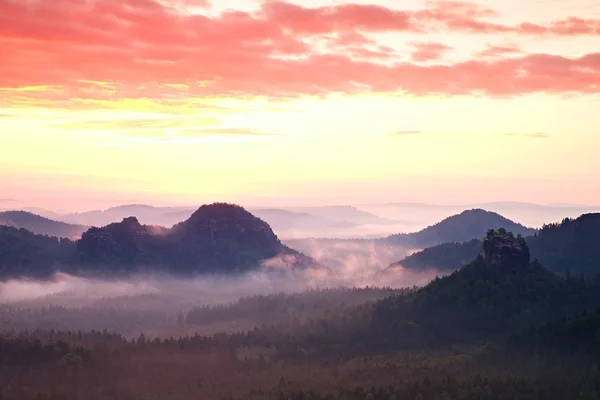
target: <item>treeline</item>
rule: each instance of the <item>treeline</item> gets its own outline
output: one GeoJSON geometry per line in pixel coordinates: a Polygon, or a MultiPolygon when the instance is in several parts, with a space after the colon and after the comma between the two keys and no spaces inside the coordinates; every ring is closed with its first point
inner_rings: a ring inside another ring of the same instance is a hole
{"type": "Polygon", "coordinates": [[[360,288],[342,288],[314,289],[299,293],[287,294],[282,292],[274,294],[243,297],[232,304],[202,306],[191,309],[185,317],[185,322],[189,324],[198,325],[228,321],[244,321],[247,329],[251,329],[255,326],[259,326],[304,321],[310,318],[325,318],[334,313],[353,307],[385,298],[390,296],[406,294],[416,290],[416,288],[399,289],[370,287],[360,288]]]}
{"type": "Polygon", "coordinates": [[[212,334],[222,332],[228,333],[252,330],[256,327],[287,324],[301,324],[309,319],[318,320],[354,307],[391,296],[409,293],[417,289],[398,289],[369,287],[361,288],[341,288],[313,289],[298,293],[277,293],[269,295],[245,296],[232,303],[208,304],[185,308],[181,298],[174,299],[167,294],[150,294],[98,299],[85,306],[77,297],[59,296],[19,302],[12,305],[0,305],[0,321],[4,330],[11,329],[16,331],[37,329],[72,330],[88,331],[104,329],[131,337],[143,332],[151,336],[183,335],[196,332],[204,334],[212,334]]]}
{"type": "Polygon", "coordinates": [[[6,335],[0,339],[0,399],[77,399],[102,400],[106,399],[177,398],[181,400],[203,398],[226,399],[335,399],[495,399],[597,399],[599,376],[597,365],[575,358],[525,354],[511,347],[471,346],[461,348],[380,353],[342,359],[314,357],[304,341],[295,342],[299,351],[292,356],[282,352],[277,342],[268,347],[257,346],[254,342],[255,333],[219,335],[212,337],[193,336],[176,339],[148,339],[143,334],[133,341],[105,332],[62,332],[37,330],[6,335]]]}
{"type": "Polygon", "coordinates": [[[39,329],[70,330],[79,330],[86,331],[107,329],[112,332],[118,332],[127,336],[136,335],[143,331],[159,330],[175,323],[175,314],[170,314],[159,311],[110,307],[105,308],[97,307],[68,307],[53,305],[44,306],[39,308],[28,308],[14,307],[7,305],[0,305],[0,322],[4,330],[13,330],[18,331],[39,329]]]}

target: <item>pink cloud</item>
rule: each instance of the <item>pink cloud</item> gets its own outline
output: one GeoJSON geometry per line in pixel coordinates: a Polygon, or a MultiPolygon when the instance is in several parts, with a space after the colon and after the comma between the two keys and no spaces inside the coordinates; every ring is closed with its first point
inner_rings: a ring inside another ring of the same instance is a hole
{"type": "MultiPolygon", "coordinates": [[[[188,98],[214,95],[275,96],[319,95],[334,92],[406,92],[416,94],[440,93],[449,95],[479,93],[491,95],[513,95],[536,92],[565,92],[600,93],[600,52],[574,58],[543,54],[520,55],[496,48],[494,53],[512,57],[479,58],[449,65],[421,65],[399,61],[395,50],[381,45],[368,34],[376,32],[421,32],[431,29],[484,33],[553,34],[557,35],[598,34],[598,21],[572,17],[544,26],[526,23],[511,27],[486,21],[497,16],[496,11],[462,2],[439,2],[419,11],[393,10],[382,6],[350,4],[308,8],[280,1],[268,1],[256,12],[227,11],[216,17],[186,14],[155,0],[42,0],[35,2],[16,0],[0,0],[0,83],[1,105],[43,102],[47,105],[68,105],[89,99],[108,100],[140,97],[183,102],[188,98]],[[6,88],[20,88],[27,86],[48,86],[43,90],[28,92],[6,92],[6,88]],[[326,54],[312,43],[315,38],[325,40],[330,44],[326,54]]],[[[450,48],[437,43],[418,44],[413,61],[436,61],[450,48]]]]}
{"type": "Polygon", "coordinates": [[[412,60],[417,62],[421,62],[436,61],[440,59],[448,52],[452,50],[452,47],[446,45],[441,43],[428,42],[426,43],[413,43],[414,51],[411,55],[412,60]]]}
{"type": "Polygon", "coordinates": [[[524,53],[518,46],[512,45],[488,45],[486,49],[478,53],[478,57],[486,58],[487,57],[492,58],[512,56],[524,53]]]}

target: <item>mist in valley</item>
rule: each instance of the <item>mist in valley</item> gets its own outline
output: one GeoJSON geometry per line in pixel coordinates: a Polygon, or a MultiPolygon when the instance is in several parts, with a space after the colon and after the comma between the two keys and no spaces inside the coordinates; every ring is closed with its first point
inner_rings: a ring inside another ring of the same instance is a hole
{"type": "Polygon", "coordinates": [[[330,245],[307,240],[299,250],[313,258],[318,263],[303,269],[289,269],[290,259],[275,258],[265,261],[258,270],[238,275],[206,275],[184,278],[162,273],[140,273],[125,279],[82,277],[59,272],[48,280],[16,279],[0,282],[0,320],[5,329],[22,330],[44,329],[67,330],[105,330],[133,337],[143,332],[148,336],[175,336],[187,334],[209,334],[249,330],[267,323],[279,323],[321,316],[325,311],[340,307],[349,307],[403,292],[408,288],[425,285],[438,274],[434,271],[420,272],[397,268],[386,270],[390,263],[408,254],[412,250],[381,245],[371,241],[360,243],[331,241],[330,245]],[[212,316],[204,321],[202,317],[188,318],[189,312],[199,308],[208,311],[218,308],[222,314],[217,320],[212,316]],[[297,311],[308,303],[314,303],[310,311],[297,311]],[[263,298],[261,305],[248,308],[248,304],[263,298]],[[239,308],[247,310],[240,315],[239,308]]]}

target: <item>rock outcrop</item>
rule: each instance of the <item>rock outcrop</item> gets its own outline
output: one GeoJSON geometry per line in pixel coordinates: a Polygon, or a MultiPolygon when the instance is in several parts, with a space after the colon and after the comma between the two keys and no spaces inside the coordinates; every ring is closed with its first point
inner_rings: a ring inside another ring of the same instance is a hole
{"type": "Polygon", "coordinates": [[[528,266],[530,261],[530,254],[529,249],[523,237],[519,235],[515,237],[513,234],[503,229],[496,230],[489,230],[484,241],[484,251],[486,263],[490,266],[498,267],[509,270],[519,270],[528,266]]]}
{"type": "Polygon", "coordinates": [[[134,217],[128,217],[121,222],[111,224],[101,228],[91,228],[83,234],[81,240],[76,244],[81,261],[88,263],[107,265],[114,265],[157,264],[162,262],[160,238],[162,232],[167,232],[164,228],[143,225],[134,217]]]}

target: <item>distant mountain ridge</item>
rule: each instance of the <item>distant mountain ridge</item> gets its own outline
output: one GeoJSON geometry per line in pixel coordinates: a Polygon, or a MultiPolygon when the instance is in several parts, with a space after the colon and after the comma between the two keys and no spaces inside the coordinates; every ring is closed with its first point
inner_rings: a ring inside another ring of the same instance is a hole
{"type": "MultiPolygon", "coordinates": [[[[386,231],[393,225],[399,222],[388,218],[384,218],[358,209],[351,206],[314,206],[307,207],[273,208],[256,207],[247,209],[253,214],[266,221],[279,235],[286,238],[310,236],[311,233],[342,232],[347,229],[363,226],[367,231],[369,227],[378,226],[386,231]]],[[[125,218],[135,216],[142,224],[159,225],[170,227],[189,218],[196,209],[192,207],[158,207],[141,204],[131,204],[114,207],[104,210],[97,210],[63,215],[61,219],[67,222],[96,226],[102,226],[121,221],[125,218]]]]}
{"type": "Polygon", "coordinates": [[[10,252],[0,252],[0,265],[5,265],[7,276],[50,275],[57,269],[79,274],[125,274],[143,270],[161,271],[187,275],[207,273],[237,273],[259,268],[263,262],[275,258],[281,258],[286,267],[305,267],[315,263],[312,259],[282,244],[268,224],[237,205],[222,203],[201,206],[190,218],[171,228],[141,224],[136,217],[128,217],[119,222],[87,230],[77,242],[59,240],[55,238],[43,238],[26,231],[7,228],[0,232],[0,243],[14,250],[10,252]],[[23,249],[22,253],[13,249],[23,249]]]}
{"type": "Polygon", "coordinates": [[[50,219],[25,211],[6,211],[0,213],[0,225],[11,226],[17,228],[22,228],[37,234],[66,238],[78,238],[90,227],[82,225],[76,225],[50,219]]]}
{"type": "Polygon", "coordinates": [[[485,236],[486,232],[491,229],[503,228],[517,235],[528,236],[534,234],[535,230],[512,221],[494,212],[488,211],[481,209],[467,210],[447,218],[418,232],[405,234],[397,234],[391,235],[383,240],[388,243],[405,245],[424,248],[444,243],[453,242],[464,242],[485,236]]]}

